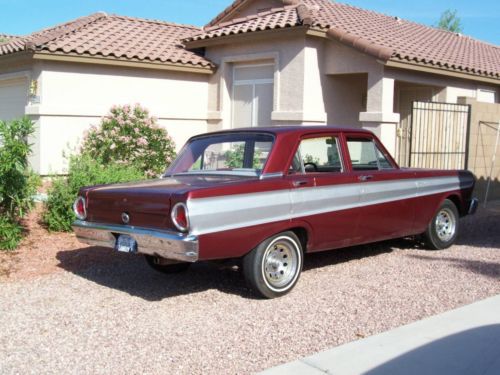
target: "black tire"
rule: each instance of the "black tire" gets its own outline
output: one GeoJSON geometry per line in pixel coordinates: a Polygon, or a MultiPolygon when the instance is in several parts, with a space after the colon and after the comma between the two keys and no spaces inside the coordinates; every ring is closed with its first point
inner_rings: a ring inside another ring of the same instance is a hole
{"type": "Polygon", "coordinates": [[[431,250],[441,250],[450,247],[455,241],[457,237],[459,228],[459,213],[455,204],[451,200],[446,199],[439,208],[429,224],[424,236],[425,243],[431,250]]]}
{"type": "Polygon", "coordinates": [[[261,296],[269,299],[279,297],[286,294],[293,289],[299,279],[303,263],[303,249],[300,241],[293,232],[287,231],[268,238],[260,244],[243,258],[243,272],[248,284],[261,296]]]}
{"type": "Polygon", "coordinates": [[[181,262],[180,263],[164,264],[159,263],[159,258],[154,256],[149,255],[145,255],[145,259],[148,265],[156,271],[166,274],[170,274],[179,273],[186,271],[190,267],[191,263],[181,262]]]}

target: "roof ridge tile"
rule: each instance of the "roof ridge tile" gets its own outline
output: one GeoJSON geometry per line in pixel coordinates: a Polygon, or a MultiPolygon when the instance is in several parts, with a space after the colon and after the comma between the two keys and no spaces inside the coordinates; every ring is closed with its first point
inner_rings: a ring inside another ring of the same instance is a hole
{"type": "Polygon", "coordinates": [[[230,20],[219,24],[215,24],[208,27],[204,27],[200,30],[204,32],[209,32],[220,28],[238,24],[241,23],[260,18],[273,14],[283,12],[287,10],[299,8],[297,7],[301,4],[297,4],[295,5],[288,5],[281,7],[272,8],[269,10],[255,14],[250,15],[230,20]]]}
{"type": "Polygon", "coordinates": [[[150,19],[139,17],[126,16],[114,14],[110,14],[109,17],[129,20],[142,22],[162,25],[176,27],[192,29],[201,31],[203,29],[199,27],[194,25],[184,24],[167,21],[156,19],[150,19]]]}

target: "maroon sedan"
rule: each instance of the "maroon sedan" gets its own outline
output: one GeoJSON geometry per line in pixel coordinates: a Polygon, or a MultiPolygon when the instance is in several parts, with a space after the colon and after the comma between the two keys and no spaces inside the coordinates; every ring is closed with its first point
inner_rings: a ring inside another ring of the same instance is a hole
{"type": "Polygon", "coordinates": [[[289,292],[297,282],[302,269],[304,254],[407,236],[422,235],[430,249],[443,249],[451,246],[457,237],[460,216],[475,212],[478,200],[470,198],[475,180],[469,171],[401,169],[374,135],[366,130],[331,127],[269,127],[215,132],[191,138],[162,178],[148,181],[81,188],[74,207],[78,220],[72,225],[79,240],[87,244],[111,247],[123,252],[144,254],[148,262],[154,269],[167,273],[185,270],[192,262],[228,259],[241,259],[245,277],[251,286],[264,297],[273,298],[289,292]]]}

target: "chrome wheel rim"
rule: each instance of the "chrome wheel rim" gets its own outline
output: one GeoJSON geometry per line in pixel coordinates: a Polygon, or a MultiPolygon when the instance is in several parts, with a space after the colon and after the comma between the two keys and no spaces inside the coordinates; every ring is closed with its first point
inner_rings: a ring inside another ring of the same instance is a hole
{"type": "Polygon", "coordinates": [[[456,227],[456,219],[454,214],[449,208],[444,208],[439,211],[436,217],[435,222],[436,232],[439,239],[444,242],[447,242],[452,239],[455,233],[456,227]]]}
{"type": "Polygon", "coordinates": [[[274,290],[282,290],[293,284],[293,282],[297,277],[301,260],[300,255],[300,250],[295,242],[286,237],[279,237],[272,242],[267,248],[263,258],[262,271],[265,280],[269,287],[274,290]]]}

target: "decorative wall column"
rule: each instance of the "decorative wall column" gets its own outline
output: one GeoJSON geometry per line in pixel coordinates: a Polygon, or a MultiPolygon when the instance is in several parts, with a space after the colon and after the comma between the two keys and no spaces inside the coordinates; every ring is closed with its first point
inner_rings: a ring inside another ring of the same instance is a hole
{"type": "Polygon", "coordinates": [[[367,106],[367,111],[359,113],[359,119],[362,124],[363,128],[373,131],[379,138],[390,153],[395,157],[396,145],[396,127],[400,120],[400,114],[393,112],[394,104],[394,79],[385,77],[384,78],[383,69],[378,72],[369,72],[368,77],[367,106]]]}

